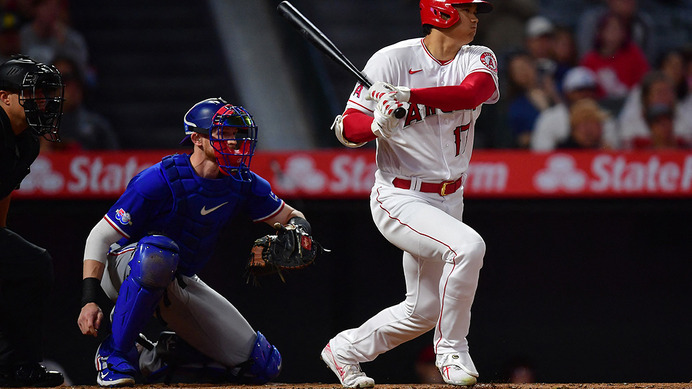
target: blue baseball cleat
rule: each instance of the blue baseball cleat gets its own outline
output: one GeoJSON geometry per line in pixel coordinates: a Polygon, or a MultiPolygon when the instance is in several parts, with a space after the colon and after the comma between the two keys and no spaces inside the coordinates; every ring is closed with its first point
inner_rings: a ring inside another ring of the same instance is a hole
{"type": "Polygon", "coordinates": [[[135,380],[134,376],[137,374],[137,370],[129,360],[137,360],[137,352],[135,346],[132,353],[127,353],[131,355],[125,355],[113,349],[112,344],[112,337],[108,336],[99,346],[96,353],[95,360],[95,364],[97,372],[97,382],[100,386],[111,387],[131,386],[135,384],[135,380]]]}

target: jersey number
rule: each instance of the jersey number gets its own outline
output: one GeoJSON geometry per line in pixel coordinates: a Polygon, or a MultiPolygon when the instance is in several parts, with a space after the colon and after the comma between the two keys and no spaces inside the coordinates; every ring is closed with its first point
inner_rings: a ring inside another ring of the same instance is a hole
{"type": "Polygon", "coordinates": [[[467,143],[468,135],[468,131],[470,127],[470,123],[465,125],[461,126],[455,128],[454,133],[455,138],[456,152],[455,156],[459,156],[465,150],[467,143]]]}

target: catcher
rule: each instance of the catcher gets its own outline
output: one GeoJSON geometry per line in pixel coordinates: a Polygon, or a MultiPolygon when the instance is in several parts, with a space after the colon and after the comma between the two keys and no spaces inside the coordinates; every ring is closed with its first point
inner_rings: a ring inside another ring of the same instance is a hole
{"type": "Polygon", "coordinates": [[[97,384],[104,386],[122,386],[134,384],[139,376],[150,381],[170,372],[172,361],[180,362],[166,345],[185,344],[175,349],[194,350],[207,361],[213,361],[229,373],[224,379],[230,382],[265,383],[277,377],[282,365],[281,355],[262,333],[255,330],[232,304],[200,279],[196,274],[210,259],[221,228],[239,211],[245,211],[252,220],[280,226],[277,235],[260,239],[263,251],[249,268],[278,271],[284,266],[302,267],[313,261],[319,246],[312,242],[310,225],[302,213],[287,204],[273,193],[268,182],[249,169],[257,140],[257,127],[248,111],[218,98],[211,98],[195,104],[184,117],[185,137],[182,142],[191,145],[192,153],[171,155],[135,176],[123,194],[95,226],[87,238],[83,264],[83,294],[78,324],[83,335],[97,336],[105,316],[98,304],[103,291],[115,303],[110,334],[101,343],[96,354],[97,384]],[[139,335],[154,313],[176,334],[172,337],[168,334],[164,342],[149,344],[139,335]],[[145,346],[136,348],[136,341],[145,346]]]}

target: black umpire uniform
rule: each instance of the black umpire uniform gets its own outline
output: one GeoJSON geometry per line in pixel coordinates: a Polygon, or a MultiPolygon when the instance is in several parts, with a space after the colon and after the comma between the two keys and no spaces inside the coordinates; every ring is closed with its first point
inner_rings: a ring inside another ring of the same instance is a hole
{"type": "MultiPolygon", "coordinates": [[[[45,311],[48,295],[54,279],[52,259],[47,250],[31,243],[6,227],[6,221],[12,191],[16,189],[29,172],[29,167],[38,156],[40,147],[38,133],[35,128],[28,125],[18,135],[12,127],[12,121],[4,109],[0,109],[0,387],[15,386],[59,386],[65,381],[61,373],[47,370],[39,363],[43,357],[43,327],[45,311]]],[[[20,63],[19,69],[26,68],[29,74],[33,68],[25,63],[20,63]]],[[[0,67],[0,82],[8,73],[3,71],[5,64],[0,67]]],[[[4,82],[0,86],[0,91],[11,89],[8,83],[4,82]]]]}

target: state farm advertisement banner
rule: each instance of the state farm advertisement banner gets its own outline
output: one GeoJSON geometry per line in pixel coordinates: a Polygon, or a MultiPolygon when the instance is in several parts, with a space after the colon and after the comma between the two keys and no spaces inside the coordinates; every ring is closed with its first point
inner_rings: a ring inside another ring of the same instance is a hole
{"type": "MultiPolygon", "coordinates": [[[[568,152],[538,153],[510,150],[479,150],[474,152],[465,185],[465,196],[469,198],[585,198],[608,197],[692,197],[692,151],[648,152],[568,152]]],[[[372,149],[332,149],[312,151],[257,152],[252,161],[252,170],[270,181],[275,193],[285,198],[366,198],[374,181],[375,153],[372,149]]],[[[32,166],[30,174],[12,197],[19,198],[92,199],[117,198],[122,192],[131,178],[145,168],[160,161],[164,155],[182,151],[171,150],[145,151],[85,152],[41,154],[32,166]]]]}

